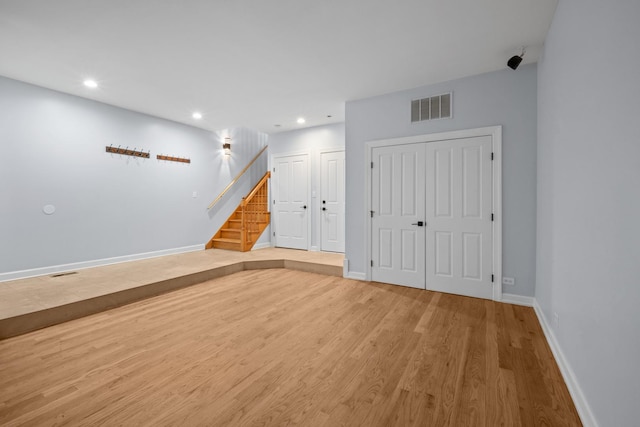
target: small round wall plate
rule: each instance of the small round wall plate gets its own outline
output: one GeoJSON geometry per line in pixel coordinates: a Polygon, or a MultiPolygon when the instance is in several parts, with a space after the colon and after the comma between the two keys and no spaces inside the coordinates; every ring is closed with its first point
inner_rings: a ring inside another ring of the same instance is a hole
{"type": "Polygon", "coordinates": [[[52,215],[56,210],[55,206],[54,205],[48,204],[43,207],[43,212],[47,215],[52,215]]]}

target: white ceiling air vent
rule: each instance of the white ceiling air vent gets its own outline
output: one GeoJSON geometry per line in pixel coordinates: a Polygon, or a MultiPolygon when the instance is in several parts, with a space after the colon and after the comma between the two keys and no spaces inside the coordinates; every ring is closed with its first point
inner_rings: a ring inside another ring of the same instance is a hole
{"type": "Polygon", "coordinates": [[[452,96],[451,92],[446,94],[438,95],[430,97],[411,101],[411,122],[415,122],[427,120],[431,120],[451,117],[452,96]]]}

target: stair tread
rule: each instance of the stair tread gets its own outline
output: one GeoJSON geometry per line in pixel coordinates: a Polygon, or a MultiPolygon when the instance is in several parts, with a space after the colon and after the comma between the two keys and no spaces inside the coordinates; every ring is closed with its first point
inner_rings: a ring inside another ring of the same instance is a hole
{"type": "Polygon", "coordinates": [[[221,231],[234,232],[239,233],[243,230],[239,229],[227,228],[222,228],[221,231]]]}
{"type": "Polygon", "coordinates": [[[211,239],[215,242],[219,242],[234,243],[241,243],[241,240],[239,239],[221,238],[213,238],[215,239],[211,239]]]}

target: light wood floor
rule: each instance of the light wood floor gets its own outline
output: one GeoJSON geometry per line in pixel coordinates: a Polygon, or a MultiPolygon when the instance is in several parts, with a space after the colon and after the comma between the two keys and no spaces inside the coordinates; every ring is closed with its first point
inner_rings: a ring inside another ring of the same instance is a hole
{"type": "Polygon", "coordinates": [[[0,342],[0,425],[165,425],[184,426],[203,425],[406,426],[457,426],[580,425],[579,418],[532,309],[502,303],[282,269],[242,272],[0,342]]]}
{"type": "Polygon", "coordinates": [[[110,309],[146,298],[244,270],[271,268],[283,268],[342,277],[344,255],[339,253],[316,252],[277,248],[264,248],[247,252],[240,252],[212,249],[172,255],[70,271],[64,275],[54,274],[0,282],[0,340],[110,309]]]}

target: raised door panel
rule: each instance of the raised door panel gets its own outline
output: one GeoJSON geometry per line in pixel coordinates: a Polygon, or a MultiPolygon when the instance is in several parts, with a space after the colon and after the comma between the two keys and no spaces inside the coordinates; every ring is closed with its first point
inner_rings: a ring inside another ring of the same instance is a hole
{"type": "Polygon", "coordinates": [[[434,187],[434,204],[428,204],[434,208],[433,215],[437,217],[445,217],[450,218],[452,215],[452,203],[453,199],[452,190],[452,173],[453,169],[452,160],[452,148],[444,147],[434,150],[434,180],[431,182],[434,187]]]}
{"type": "Polygon", "coordinates": [[[278,178],[280,178],[276,180],[276,202],[281,203],[288,203],[291,201],[290,194],[290,182],[289,178],[290,172],[290,161],[278,161],[275,168],[278,172],[278,178]]]}

